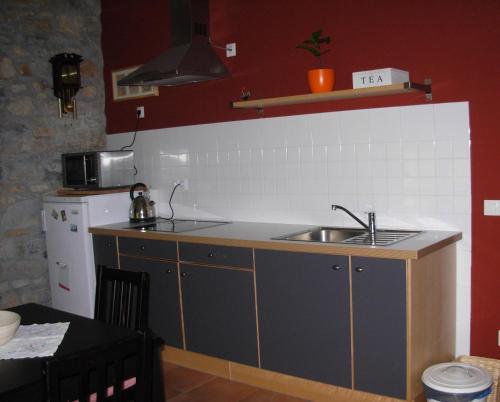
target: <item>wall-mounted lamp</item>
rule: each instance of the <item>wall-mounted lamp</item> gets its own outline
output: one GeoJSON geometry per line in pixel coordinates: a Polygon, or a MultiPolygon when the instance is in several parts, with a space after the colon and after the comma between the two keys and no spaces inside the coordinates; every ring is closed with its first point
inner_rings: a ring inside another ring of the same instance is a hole
{"type": "Polygon", "coordinates": [[[58,98],[59,108],[59,118],[62,118],[62,115],[68,113],[72,113],[73,119],[77,119],[77,110],[76,101],[74,97],[81,86],[80,68],[79,64],[84,60],[81,56],[73,53],[63,53],[54,56],[49,60],[52,64],[53,80],[53,85],[54,95],[58,98]]]}

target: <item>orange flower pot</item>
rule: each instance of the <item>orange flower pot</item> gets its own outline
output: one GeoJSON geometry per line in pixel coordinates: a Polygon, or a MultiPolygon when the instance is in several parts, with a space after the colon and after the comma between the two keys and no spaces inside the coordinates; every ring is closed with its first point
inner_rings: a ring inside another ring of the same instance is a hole
{"type": "Polygon", "coordinates": [[[334,86],[335,80],[335,73],[333,69],[316,69],[308,71],[308,81],[310,89],[312,93],[318,93],[332,91],[334,86]]]}

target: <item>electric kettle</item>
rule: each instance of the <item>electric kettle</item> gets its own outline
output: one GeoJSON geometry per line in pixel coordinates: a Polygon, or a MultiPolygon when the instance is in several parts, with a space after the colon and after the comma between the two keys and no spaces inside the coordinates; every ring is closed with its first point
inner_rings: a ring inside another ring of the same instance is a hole
{"type": "Polygon", "coordinates": [[[132,201],[129,211],[129,218],[130,222],[145,222],[155,220],[156,216],[155,207],[155,202],[151,200],[150,201],[148,189],[146,185],[142,183],[136,183],[130,187],[130,197],[132,201]],[[138,189],[142,189],[145,191],[139,191],[138,196],[134,198],[134,192],[138,189]]]}

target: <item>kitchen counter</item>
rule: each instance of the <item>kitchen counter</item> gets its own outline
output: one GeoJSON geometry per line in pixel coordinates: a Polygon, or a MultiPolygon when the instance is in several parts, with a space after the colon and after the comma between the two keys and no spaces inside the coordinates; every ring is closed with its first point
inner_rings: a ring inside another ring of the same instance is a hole
{"type": "MultiPolygon", "coordinates": [[[[173,233],[150,230],[143,224],[125,222],[88,228],[93,235],[95,264],[134,271],[148,272],[150,276],[150,325],[166,342],[162,357],[167,361],[252,385],[257,381],[261,386],[308,400],[390,401],[403,400],[414,402],[424,399],[420,375],[430,365],[452,359],[455,345],[456,242],[463,237],[459,231],[427,231],[387,246],[379,246],[280,240],[273,238],[317,228],[317,225],[246,222],[234,222],[201,228],[206,222],[193,222],[178,222],[173,233]],[[441,325],[427,325],[437,321],[441,325]]],[[[165,221],[155,227],[172,231],[172,225],[165,221]]]]}
{"type": "Polygon", "coordinates": [[[354,245],[338,243],[327,243],[279,240],[273,240],[273,238],[314,228],[319,225],[282,224],[278,223],[236,222],[222,225],[178,233],[137,230],[142,224],[124,222],[89,228],[91,234],[159,240],[173,240],[194,243],[247,247],[266,249],[341,255],[404,259],[419,259],[462,238],[461,232],[449,231],[425,231],[411,238],[386,246],[354,245]]]}

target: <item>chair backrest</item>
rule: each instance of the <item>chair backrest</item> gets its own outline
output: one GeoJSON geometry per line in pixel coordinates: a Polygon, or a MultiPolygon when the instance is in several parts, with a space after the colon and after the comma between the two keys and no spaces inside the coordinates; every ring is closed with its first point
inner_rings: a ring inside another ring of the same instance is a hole
{"type": "Polygon", "coordinates": [[[60,357],[53,357],[43,362],[43,368],[45,392],[43,400],[48,402],[77,401],[81,402],[96,401],[143,401],[143,387],[142,383],[125,384],[123,379],[135,376],[142,371],[141,338],[140,334],[136,333],[128,339],[109,345],[85,351],[72,355],[60,357]]]}
{"type": "Polygon", "coordinates": [[[95,307],[95,313],[94,318],[101,321],[141,331],[147,331],[148,325],[149,274],[145,272],[136,272],[98,266],[95,307]]]}

